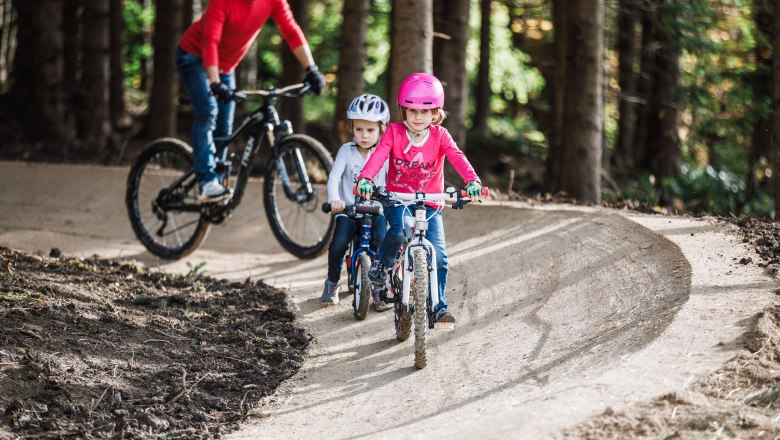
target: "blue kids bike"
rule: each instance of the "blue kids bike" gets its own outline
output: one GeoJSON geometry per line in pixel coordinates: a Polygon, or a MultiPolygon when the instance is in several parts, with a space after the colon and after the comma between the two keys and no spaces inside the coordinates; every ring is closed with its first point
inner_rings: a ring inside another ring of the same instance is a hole
{"type": "MultiPolygon", "coordinates": [[[[353,314],[358,321],[366,318],[373,287],[368,277],[368,272],[371,264],[371,260],[375,253],[370,247],[372,236],[372,217],[381,213],[381,207],[377,205],[359,203],[354,205],[347,205],[342,213],[353,219],[358,219],[361,225],[350,244],[349,249],[345,256],[348,279],[348,288],[353,297],[353,314]]],[[[329,203],[323,203],[322,208],[323,212],[328,213],[332,211],[329,203]]]]}

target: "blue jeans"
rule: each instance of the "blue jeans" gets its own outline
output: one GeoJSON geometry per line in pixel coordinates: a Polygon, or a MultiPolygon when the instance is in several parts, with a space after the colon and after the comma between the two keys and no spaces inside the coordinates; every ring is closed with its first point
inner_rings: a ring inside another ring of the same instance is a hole
{"type": "MultiPolygon", "coordinates": [[[[426,234],[426,239],[432,243],[436,253],[436,263],[438,280],[439,303],[434,313],[448,307],[445,294],[448,269],[448,257],[446,251],[445,237],[441,212],[433,208],[426,207],[426,218],[430,217],[426,234]]],[[[378,252],[377,257],[385,267],[390,268],[395,264],[397,251],[404,241],[403,230],[403,216],[414,218],[414,208],[405,211],[403,206],[385,208],[385,214],[390,227],[378,252]]]]}
{"type": "MultiPolygon", "coordinates": [[[[350,243],[354,237],[360,230],[362,220],[351,218],[345,215],[340,215],[336,217],[336,224],[333,236],[328,252],[328,270],[327,279],[332,282],[338,282],[340,278],[344,256],[348,249],[350,243]]],[[[372,221],[372,238],[371,249],[376,250],[385,238],[387,227],[387,223],[385,217],[381,215],[374,215],[372,221]]]]}
{"type": "MultiPolygon", "coordinates": [[[[176,64],[182,84],[191,101],[194,120],[191,135],[191,142],[193,147],[195,171],[197,179],[201,186],[210,181],[220,179],[215,170],[216,167],[214,137],[225,137],[231,135],[235,109],[235,102],[222,103],[210,94],[210,86],[202,59],[177,47],[176,52],[176,64]]],[[[236,87],[234,71],[220,75],[220,81],[232,89],[236,87]]]]}

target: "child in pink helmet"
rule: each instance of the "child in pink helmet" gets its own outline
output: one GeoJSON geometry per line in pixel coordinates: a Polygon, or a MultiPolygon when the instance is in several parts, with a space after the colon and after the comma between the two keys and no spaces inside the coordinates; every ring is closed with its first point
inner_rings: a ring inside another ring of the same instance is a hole
{"type": "MultiPolygon", "coordinates": [[[[481,193],[482,185],[472,166],[453,140],[448,131],[440,125],[445,117],[443,110],[444,92],[440,81],[432,75],[424,73],[415,73],[404,79],[399,88],[398,99],[402,121],[389,124],[376,150],[367,162],[358,178],[358,193],[369,198],[374,188],[372,179],[377,175],[385,162],[389,158],[386,188],[390,191],[409,193],[421,192],[440,193],[444,191],[443,167],[445,157],[467,183],[465,188],[469,196],[478,197],[481,193]]],[[[448,261],[440,206],[429,206],[427,215],[430,219],[426,237],[436,249],[438,281],[439,303],[434,313],[437,322],[455,322],[455,318],[448,308],[445,295],[448,261]]],[[[374,283],[384,285],[387,269],[393,267],[397,250],[403,242],[403,225],[404,207],[386,208],[385,215],[390,227],[369,271],[369,276],[374,283]]]]}

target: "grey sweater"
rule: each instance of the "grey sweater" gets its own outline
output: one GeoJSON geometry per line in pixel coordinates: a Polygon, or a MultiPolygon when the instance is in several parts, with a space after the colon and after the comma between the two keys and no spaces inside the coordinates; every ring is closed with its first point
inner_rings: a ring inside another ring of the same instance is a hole
{"type": "MultiPolygon", "coordinates": [[[[353,194],[353,189],[357,182],[357,178],[362,170],[370,155],[364,158],[358,150],[359,148],[355,142],[347,142],[340,147],[337,153],[332,170],[329,175],[328,182],[328,200],[342,200],[348,205],[355,203],[355,197],[353,194]]],[[[386,180],[388,164],[386,160],[382,167],[374,180],[374,184],[378,186],[385,186],[386,180]]],[[[376,147],[371,149],[371,153],[375,152],[376,147]]]]}

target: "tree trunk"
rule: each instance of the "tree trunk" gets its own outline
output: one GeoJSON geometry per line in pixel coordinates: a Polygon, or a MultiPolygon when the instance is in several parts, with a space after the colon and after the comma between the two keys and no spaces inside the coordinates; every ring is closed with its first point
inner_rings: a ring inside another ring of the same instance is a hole
{"type": "MultiPolygon", "coordinates": [[[[432,10],[432,0],[393,0],[393,12],[390,81],[392,92],[388,101],[393,103],[397,102],[398,87],[403,79],[412,73],[425,72],[429,73],[433,71],[432,59],[432,39],[433,35],[432,10]]],[[[394,120],[401,120],[396,106],[389,106],[395,111],[394,120]]]]}
{"type": "MultiPolygon", "coordinates": [[[[154,66],[150,64],[148,59],[145,55],[139,58],[140,68],[140,80],[139,89],[144,92],[150,93],[150,78],[153,74],[153,70],[154,66]]],[[[144,45],[150,44],[151,29],[148,27],[144,29],[140,43],[144,45]]],[[[144,11],[149,11],[152,6],[152,0],[137,0],[141,5],[144,11]]]]}
{"type": "Polygon", "coordinates": [[[90,36],[83,39],[83,70],[80,89],[83,94],[80,119],[84,127],[84,133],[83,140],[85,149],[97,156],[101,155],[107,144],[110,131],[110,124],[109,101],[110,97],[109,76],[109,68],[110,64],[109,49],[110,38],[109,29],[110,14],[109,3],[104,0],[85,0],[84,7],[84,29],[88,30],[90,36]]]}
{"type": "Polygon", "coordinates": [[[569,37],[566,61],[567,69],[565,95],[564,122],[564,156],[566,165],[561,171],[562,189],[580,201],[600,204],[601,198],[600,177],[601,171],[603,114],[602,81],[604,15],[604,0],[580,0],[567,3],[567,30],[569,37]]]}
{"type": "Polygon", "coordinates": [[[5,44],[6,40],[5,36],[9,31],[10,23],[7,12],[10,8],[10,0],[0,0],[0,91],[4,90],[6,82],[8,81],[8,70],[7,49],[5,44]]]}
{"type": "Polygon", "coordinates": [[[50,141],[54,143],[65,142],[67,135],[65,120],[66,109],[63,90],[63,46],[62,23],[63,5],[62,0],[40,0],[35,2],[29,1],[15,1],[12,6],[16,8],[18,20],[18,51],[15,57],[14,76],[14,84],[10,94],[13,98],[16,117],[31,139],[50,141]]]}
{"type": "Polygon", "coordinates": [[[465,150],[465,143],[466,133],[465,126],[468,80],[466,68],[466,55],[469,36],[469,25],[468,21],[470,5],[470,0],[449,0],[443,12],[442,18],[439,33],[444,34],[444,38],[437,38],[435,46],[439,48],[434,51],[434,73],[444,85],[446,99],[445,108],[448,116],[444,124],[458,145],[465,150]]]}
{"type": "Polygon", "coordinates": [[[157,0],[157,9],[155,17],[155,31],[152,37],[154,51],[153,60],[154,64],[152,86],[149,111],[146,126],[148,138],[155,138],[176,135],[176,96],[178,88],[178,83],[175,62],[175,51],[181,32],[182,0],[157,0]]]}
{"type": "Polygon", "coordinates": [[[773,87],[772,126],[772,142],[771,147],[772,157],[774,192],[774,207],[775,219],[780,218],[780,6],[775,0],[773,10],[772,39],[772,83],[773,87]]]}
{"type": "Polygon", "coordinates": [[[619,114],[618,129],[615,154],[613,158],[613,163],[619,170],[624,172],[634,165],[634,131],[635,125],[636,75],[634,67],[636,59],[636,28],[638,11],[635,4],[636,0],[620,0],[618,7],[617,36],[616,48],[618,55],[618,80],[620,91],[618,109],[619,114]]]}
{"type": "Polygon", "coordinates": [[[188,28],[194,21],[194,4],[199,2],[199,0],[183,0],[182,7],[181,24],[181,28],[182,32],[188,28]]]}
{"type": "MultiPolygon", "coordinates": [[[[282,44],[282,60],[283,70],[281,84],[286,85],[296,83],[301,81],[305,74],[304,69],[289,48],[288,44],[282,44]]],[[[291,122],[295,132],[305,133],[307,122],[305,116],[303,99],[288,99],[284,103],[280,111],[281,116],[291,122]]],[[[305,34],[307,33],[308,23],[308,0],[289,0],[290,8],[295,19],[305,34]]]]}
{"type": "Polygon", "coordinates": [[[657,40],[653,76],[653,90],[648,103],[647,133],[645,157],[650,170],[659,182],[663,178],[679,176],[682,155],[679,140],[679,79],[680,75],[679,58],[679,36],[673,24],[678,11],[671,4],[660,5],[656,30],[657,40]]]}
{"type": "Polygon", "coordinates": [[[476,130],[485,130],[487,127],[487,121],[489,116],[492,93],[490,85],[490,55],[491,57],[490,45],[492,0],[480,0],[481,21],[480,32],[480,42],[479,61],[477,79],[475,112],[473,118],[472,128],[476,130]]]}
{"type": "Polygon", "coordinates": [[[129,127],[131,121],[127,113],[124,95],[124,32],[125,24],[123,14],[123,0],[111,0],[110,5],[110,93],[111,123],[113,128],[118,129],[125,129],[129,127]]]}
{"type": "Polygon", "coordinates": [[[446,60],[440,55],[445,41],[451,38],[447,31],[447,20],[446,16],[448,3],[447,0],[433,0],[432,6],[433,24],[433,44],[432,48],[433,60],[433,69],[434,75],[438,76],[442,71],[446,69],[446,60]]]}
{"type": "Polygon", "coordinates": [[[564,160],[563,149],[564,119],[565,88],[566,80],[566,55],[568,43],[568,32],[566,20],[566,0],[553,0],[553,17],[554,39],[553,48],[555,64],[552,69],[551,94],[551,117],[548,152],[546,160],[545,187],[548,192],[555,193],[561,190],[561,172],[564,160]]]}
{"type": "MultiPolygon", "coordinates": [[[[78,110],[81,106],[82,93],[79,89],[81,78],[81,65],[83,26],[83,0],[64,0],[63,25],[64,38],[63,42],[64,60],[64,92],[67,106],[78,110]]],[[[75,124],[77,136],[82,137],[85,129],[81,124],[81,117],[74,112],[68,112],[66,116],[68,123],[75,124]]]]}
{"type": "Polygon", "coordinates": [[[647,149],[647,141],[649,117],[649,103],[654,90],[656,52],[659,44],[657,40],[657,10],[659,6],[656,1],[649,1],[644,4],[642,11],[642,29],[640,71],[637,81],[637,94],[638,100],[636,110],[636,124],[634,136],[634,163],[644,170],[650,170],[650,161],[647,149]]]}
{"type": "Polygon", "coordinates": [[[754,126],[751,149],[748,155],[748,167],[746,175],[746,186],[745,197],[743,206],[753,200],[756,191],[755,166],[761,156],[769,158],[771,139],[772,73],[772,0],[753,0],[753,17],[756,27],[756,46],[754,50],[756,67],[754,75],[751,81],[756,111],[758,118],[754,126]]]}
{"type": "Polygon", "coordinates": [[[7,71],[6,81],[10,81],[13,76],[14,57],[16,52],[17,32],[17,18],[13,7],[13,3],[11,0],[7,0],[5,11],[5,25],[1,43],[2,47],[3,55],[6,61],[7,71]]]}
{"type": "Polygon", "coordinates": [[[338,75],[337,80],[338,86],[337,99],[333,137],[335,141],[334,149],[352,137],[347,132],[345,123],[347,107],[354,98],[364,93],[365,89],[366,37],[367,25],[366,21],[370,5],[368,0],[345,0],[343,7],[343,20],[341,28],[338,75]]]}

